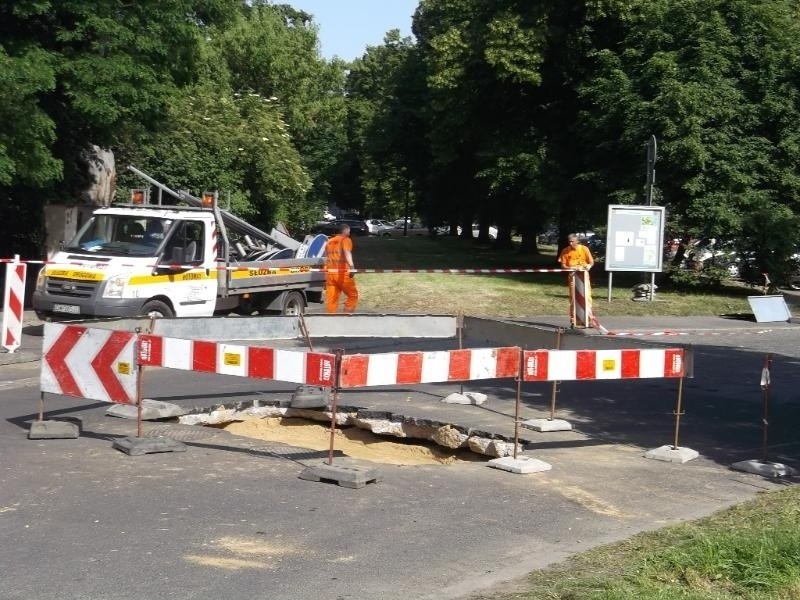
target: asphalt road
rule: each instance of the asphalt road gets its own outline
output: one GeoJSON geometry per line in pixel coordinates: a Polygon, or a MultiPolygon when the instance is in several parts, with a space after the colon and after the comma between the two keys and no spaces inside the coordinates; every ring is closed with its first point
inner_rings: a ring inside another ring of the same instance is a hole
{"type": "MultiPolygon", "coordinates": [[[[0,583],[0,598],[7,600],[89,599],[93,600],[261,598],[302,599],[385,599],[462,598],[583,550],[639,532],[698,517],[798,480],[770,480],[728,468],[733,461],[761,457],[763,392],[758,382],[766,353],[771,354],[769,459],[797,466],[800,455],[800,327],[795,323],[757,324],[744,320],[610,320],[605,327],[649,342],[693,344],[696,376],[686,381],[679,444],[700,451],[700,458],[682,465],[646,460],[643,451],[673,441],[676,382],[663,380],[562,383],[558,417],[569,419],[577,430],[554,434],[526,433],[526,454],[551,463],[551,472],[517,476],[474,463],[451,466],[380,466],[381,482],[356,490],[298,479],[304,464],[321,459],[318,453],[237,437],[216,429],[158,423],[146,423],[146,435],[169,434],[186,442],[188,451],[132,457],[111,448],[113,438],[135,434],[135,422],[105,416],[106,404],[47,395],[48,418],[79,418],[84,431],[78,440],[27,440],[27,431],[38,410],[40,327],[29,323],[20,353],[0,356],[0,562],[5,568],[0,583]]],[[[289,385],[156,370],[147,372],[144,395],[192,407],[288,396],[289,385]]],[[[444,410],[436,397],[448,391],[440,386],[353,394],[347,404],[434,412],[444,410]]],[[[513,386],[503,382],[480,387],[490,398],[485,408],[467,407],[459,418],[509,420],[513,414],[513,386]]],[[[523,389],[523,418],[547,415],[550,384],[526,384],[523,389]]]]}

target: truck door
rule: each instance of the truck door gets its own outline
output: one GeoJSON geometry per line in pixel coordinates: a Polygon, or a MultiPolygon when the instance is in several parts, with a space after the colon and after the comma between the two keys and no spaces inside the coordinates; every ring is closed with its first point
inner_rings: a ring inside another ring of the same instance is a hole
{"type": "Polygon", "coordinates": [[[209,228],[212,224],[197,220],[178,221],[170,232],[159,261],[159,270],[163,273],[168,273],[170,291],[169,296],[173,303],[176,316],[213,316],[216,301],[217,291],[216,257],[208,255],[209,228]]]}

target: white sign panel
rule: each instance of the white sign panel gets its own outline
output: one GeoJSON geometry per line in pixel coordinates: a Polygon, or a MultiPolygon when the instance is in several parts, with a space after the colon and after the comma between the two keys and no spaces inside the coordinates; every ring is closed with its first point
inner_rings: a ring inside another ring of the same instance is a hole
{"type": "Polygon", "coordinates": [[[664,208],[653,206],[623,205],[609,205],[605,266],[606,271],[626,271],[661,272],[663,265],[664,208]]]}

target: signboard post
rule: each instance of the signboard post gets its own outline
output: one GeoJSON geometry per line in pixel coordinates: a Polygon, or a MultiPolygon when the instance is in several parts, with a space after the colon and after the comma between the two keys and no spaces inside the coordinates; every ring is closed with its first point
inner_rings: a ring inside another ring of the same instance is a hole
{"type": "Polygon", "coordinates": [[[663,245],[665,218],[664,207],[632,205],[608,205],[608,223],[606,247],[605,267],[609,274],[608,300],[611,301],[611,282],[614,271],[648,272],[652,274],[649,298],[652,302],[655,273],[663,271],[663,245]]]}

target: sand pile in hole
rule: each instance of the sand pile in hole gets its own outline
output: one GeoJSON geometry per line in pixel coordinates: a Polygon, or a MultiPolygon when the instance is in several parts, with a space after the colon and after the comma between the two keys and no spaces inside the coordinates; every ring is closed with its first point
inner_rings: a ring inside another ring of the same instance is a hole
{"type": "MultiPolygon", "coordinates": [[[[479,456],[467,450],[453,451],[434,445],[429,446],[419,442],[391,441],[367,431],[354,427],[347,427],[342,429],[337,427],[335,434],[334,450],[353,458],[395,465],[452,464],[457,462],[482,460],[479,456]]],[[[330,426],[303,419],[274,417],[272,418],[253,418],[227,424],[221,427],[234,434],[264,440],[285,443],[292,446],[322,451],[329,449],[330,439],[330,426]]]]}

